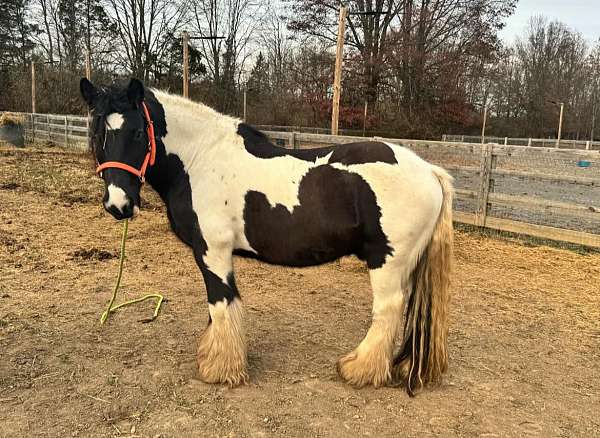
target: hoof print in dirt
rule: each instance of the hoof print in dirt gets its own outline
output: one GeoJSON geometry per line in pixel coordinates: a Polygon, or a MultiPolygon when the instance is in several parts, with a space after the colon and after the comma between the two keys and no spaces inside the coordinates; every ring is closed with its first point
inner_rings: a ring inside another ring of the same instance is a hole
{"type": "Polygon", "coordinates": [[[97,248],[92,248],[90,249],[80,249],[75,251],[70,254],[69,260],[75,260],[88,261],[92,260],[99,261],[103,261],[115,258],[118,256],[111,252],[105,250],[101,250],[97,248]]]}
{"type": "Polygon", "coordinates": [[[11,182],[12,183],[6,183],[0,184],[0,189],[5,190],[14,190],[19,188],[20,186],[19,184],[11,182]]]}

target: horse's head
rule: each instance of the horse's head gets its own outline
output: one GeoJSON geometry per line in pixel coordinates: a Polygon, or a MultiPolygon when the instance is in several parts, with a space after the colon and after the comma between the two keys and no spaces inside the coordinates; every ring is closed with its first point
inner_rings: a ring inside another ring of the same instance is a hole
{"type": "Polygon", "coordinates": [[[144,113],[145,109],[144,96],[145,92],[143,84],[138,79],[132,79],[126,87],[118,88],[97,88],[88,80],[84,78],[80,82],[81,94],[89,107],[92,118],[90,130],[90,147],[98,166],[97,171],[105,183],[105,192],[103,200],[104,208],[117,220],[133,217],[139,212],[140,200],[140,192],[146,167],[153,164],[154,155],[150,156],[150,132],[151,122],[149,116],[144,113]]]}

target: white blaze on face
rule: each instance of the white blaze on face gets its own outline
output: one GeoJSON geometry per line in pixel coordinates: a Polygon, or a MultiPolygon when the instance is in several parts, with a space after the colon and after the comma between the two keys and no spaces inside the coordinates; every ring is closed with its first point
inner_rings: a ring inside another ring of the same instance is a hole
{"type": "Polygon", "coordinates": [[[106,126],[108,130],[116,130],[121,128],[124,122],[124,119],[122,114],[118,113],[112,113],[107,116],[106,121],[106,126]]]}
{"type": "Polygon", "coordinates": [[[124,208],[129,202],[127,198],[126,194],[124,190],[110,183],[107,190],[109,195],[108,200],[104,203],[107,209],[113,206],[117,208],[122,214],[124,208]]]}

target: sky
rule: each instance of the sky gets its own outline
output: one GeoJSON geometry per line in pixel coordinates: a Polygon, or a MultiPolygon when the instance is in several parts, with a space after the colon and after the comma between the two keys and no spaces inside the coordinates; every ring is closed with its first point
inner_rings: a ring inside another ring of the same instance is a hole
{"type": "Polygon", "coordinates": [[[542,15],[546,17],[551,21],[558,20],[564,23],[571,28],[580,32],[590,44],[596,42],[600,37],[600,0],[519,0],[514,14],[506,20],[506,26],[501,32],[500,36],[507,42],[513,42],[515,37],[522,34],[528,23],[529,18],[533,15],[542,15]]]}

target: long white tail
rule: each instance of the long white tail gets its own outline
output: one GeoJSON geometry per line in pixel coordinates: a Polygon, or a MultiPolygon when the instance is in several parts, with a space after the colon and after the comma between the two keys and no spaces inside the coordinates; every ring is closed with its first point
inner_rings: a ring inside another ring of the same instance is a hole
{"type": "Polygon", "coordinates": [[[439,181],[443,194],[442,207],[430,241],[417,263],[411,278],[412,289],[409,300],[404,330],[404,339],[402,348],[394,361],[395,369],[405,379],[408,394],[414,397],[414,391],[431,382],[437,382],[447,369],[448,363],[447,341],[448,331],[448,312],[450,289],[450,280],[453,258],[453,224],[452,219],[453,179],[444,169],[434,166],[433,171],[439,181]]]}

